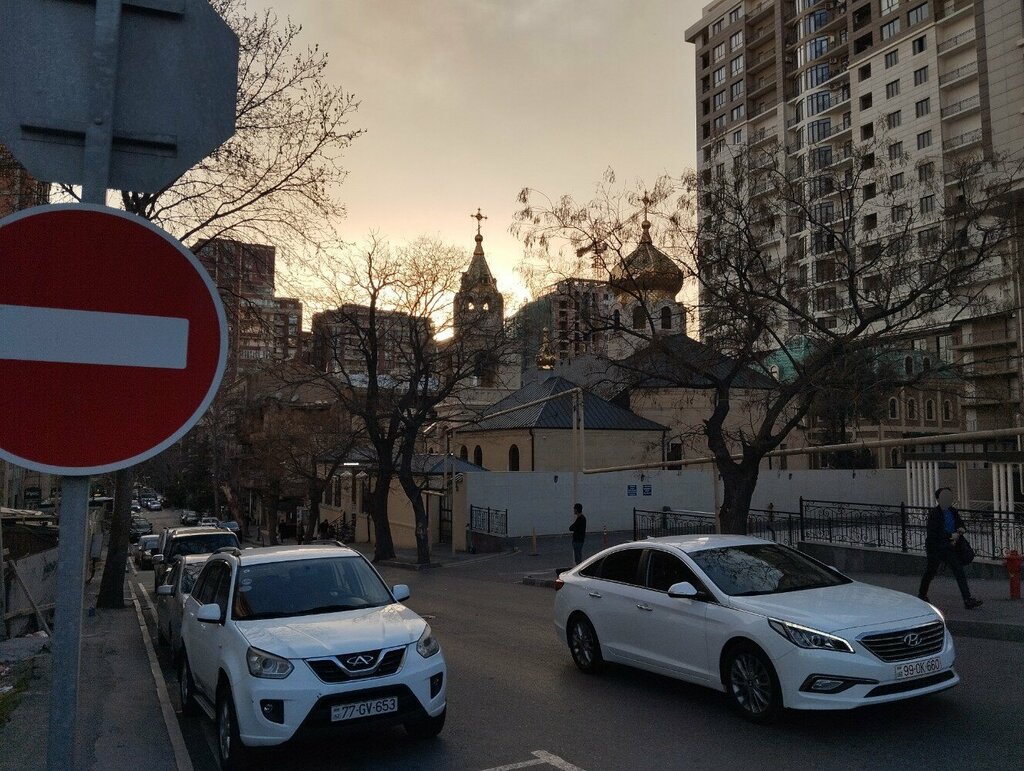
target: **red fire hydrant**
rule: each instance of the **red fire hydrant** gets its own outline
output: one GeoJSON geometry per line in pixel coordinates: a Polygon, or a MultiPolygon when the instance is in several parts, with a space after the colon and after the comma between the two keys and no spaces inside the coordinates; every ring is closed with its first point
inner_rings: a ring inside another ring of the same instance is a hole
{"type": "Polygon", "coordinates": [[[1020,554],[1015,550],[1011,550],[1006,559],[1006,567],[1009,575],[1010,599],[1020,599],[1021,582],[1020,578],[1022,558],[1020,554]]]}

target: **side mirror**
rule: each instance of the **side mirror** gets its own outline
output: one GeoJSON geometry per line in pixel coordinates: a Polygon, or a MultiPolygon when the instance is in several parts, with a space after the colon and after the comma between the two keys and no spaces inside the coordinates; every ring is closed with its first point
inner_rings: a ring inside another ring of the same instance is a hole
{"type": "Polygon", "coordinates": [[[155,554],[155,552],[152,556],[152,560],[154,564],[163,564],[165,561],[163,554],[155,554]]]}
{"type": "Polygon", "coordinates": [[[196,618],[199,622],[208,623],[220,623],[222,614],[222,609],[217,603],[210,603],[201,606],[198,610],[196,618]]]}
{"type": "Polygon", "coordinates": [[[403,584],[393,586],[393,594],[396,602],[403,602],[409,599],[411,595],[409,587],[403,584]]]}
{"type": "Polygon", "coordinates": [[[683,599],[683,598],[690,599],[695,598],[698,594],[697,589],[689,582],[681,582],[671,586],[668,590],[668,595],[670,598],[683,599]]]}
{"type": "Polygon", "coordinates": [[[174,587],[169,584],[165,584],[157,587],[156,594],[160,596],[173,596],[174,591],[174,587]]]}

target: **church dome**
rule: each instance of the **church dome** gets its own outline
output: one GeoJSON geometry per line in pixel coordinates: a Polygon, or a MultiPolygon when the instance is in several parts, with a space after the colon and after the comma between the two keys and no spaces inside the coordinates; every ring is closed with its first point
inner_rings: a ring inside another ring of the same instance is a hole
{"type": "Polygon", "coordinates": [[[682,289],[684,282],[684,273],[670,257],[653,245],[650,234],[651,223],[645,218],[642,224],[643,231],[639,245],[632,253],[625,257],[610,271],[610,284],[619,291],[633,295],[640,293],[661,293],[674,298],[682,289]]]}

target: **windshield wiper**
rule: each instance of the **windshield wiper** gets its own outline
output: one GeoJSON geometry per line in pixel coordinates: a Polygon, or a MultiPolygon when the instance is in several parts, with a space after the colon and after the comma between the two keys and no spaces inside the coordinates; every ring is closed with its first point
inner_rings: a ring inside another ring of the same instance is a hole
{"type": "Polygon", "coordinates": [[[320,606],[300,611],[293,615],[309,615],[336,612],[340,612],[356,610],[360,610],[373,607],[380,607],[377,605],[346,605],[337,604],[333,605],[328,605],[320,606]]]}

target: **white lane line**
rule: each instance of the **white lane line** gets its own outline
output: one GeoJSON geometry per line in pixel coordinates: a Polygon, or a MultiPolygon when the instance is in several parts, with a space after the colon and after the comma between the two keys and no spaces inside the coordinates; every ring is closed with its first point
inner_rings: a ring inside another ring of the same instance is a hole
{"type": "Polygon", "coordinates": [[[545,763],[561,771],[583,771],[582,769],[560,758],[545,751],[534,751],[532,754],[545,763]]]}
{"type": "Polygon", "coordinates": [[[168,369],[185,369],[187,362],[189,320],[184,318],[101,312],[0,304],[0,359],[46,362],[141,367],[168,369]]]}
{"type": "Polygon", "coordinates": [[[148,629],[141,605],[133,588],[130,581],[128,585],[137,615],[152,674],[155,684],[163,718],[171,743],[178,771],[193,771],[193,765],[172,705],[170,701],[165,682],[148,629]]]}
{"type": "Polygon", "coordinates": [[[546,761],[537,759],[533,760],[490,768],[484,771],[513,771],[517,769],[546,765],[546,761]]]}

